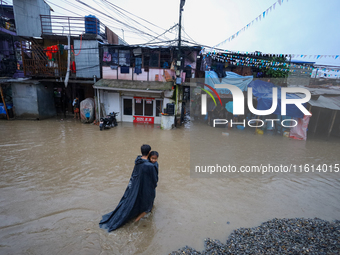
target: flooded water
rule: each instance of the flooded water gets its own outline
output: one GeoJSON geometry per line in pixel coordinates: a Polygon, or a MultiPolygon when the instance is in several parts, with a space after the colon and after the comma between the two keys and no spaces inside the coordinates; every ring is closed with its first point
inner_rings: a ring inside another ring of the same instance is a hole
{"type": "MultiPolygon", "coordinates": [[[[199,250],[203,249],[204,239],[208,237],[225,241],[233,229],[244,227],[253,227],[273,218],[316,217],[326,220],[340,219],[340,178],[329,178],[321,174],[308,178],[203,178],[194,178],[190,176],[190,128],[184,127],[169,131],[163,131],[156,125],[134,125],[130,123],[124,123],[111,130],[100,131],[98,126],[82,124],[72,119],[62,121],[58,119],[39,121],[0,121],[0,174],[0,254],[165,254],[187,245],[199,250]],[[137,223],[131,222],[110,234],[98,226],[101,216],[113,210],[123,194],[128,183],[136,156],[140,154],[140,146],[144,143],[150,144],[152,148],[160,153],[159,164],[159,180],[153,213],[137,223]]],[[[316,139],[303,142],[263,135],[262,137],[247,133],[232,130],[227,138],[236,141],[252,141],[260,145],[261,153],[256,152],[254,146],[237,146],[230,152],[234,155],[254,155],[251,160],[268,160],[272,161],[290,158],[295,161],[308,163],[308,160],[330,162],[339,161],[339,142],[316,139]],[[285,149],[278,153],[273,153],[277,147],[272,146],[282,142],[285,149]],[[264,157],[271,154],[271,158],[264,157]]]]}

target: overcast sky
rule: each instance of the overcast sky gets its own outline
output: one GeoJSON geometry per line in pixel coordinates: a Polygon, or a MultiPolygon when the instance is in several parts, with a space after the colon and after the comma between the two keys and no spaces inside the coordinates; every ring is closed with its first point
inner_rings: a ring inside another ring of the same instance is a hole
{"type": "MultiPolygon", "coordinates": [[[[340,19],[340,0],[280,0],[281,4],[276,0],[211,0],[207,1],[197,0],[186,0],[184,8],[182,23],[186,32],[190,37],[183,33],[185,39],[196,42],[203,45],[214,46],[224,41],[251,23],[250,27],[241,32],[234,40],[218,45],[218,48],[236,51],[260,51],[264,53],[306,55],[305,59],[300,57],[295,59],[310,61],[320,64],[340,65],[340,56],[335,60],[331,57],[320,57],[316,60],[315,55],[340,55],[340,35],[339,31],[340,19]],[[263,19],[263,12],[271,7],[268,11],[263,19]],[[255,21],[261,14],[261,21],[255,21]],[[272,8],[275,2],[275,10],[272,8]]],[[[180,0],[106,0],[166,30],[177,23],[179,19],[179,6],[180,0]]],[[[143,36],[138,32],[132,33],[130,29],[81,4],[75,0],[46,0],[55,11],[52,15],[58,15],[77,16],[55,5],[57,5],[83,16],[91,14],[96,16],[116,33],[130,44],[149,42],[153,37],[143,36]]],[[[81,0],[108,15],[118,19],[153,35],[165,32],[135,17],[130,16],[156,33],[153,33],[130,20],[123,19],[103,0],[81,0]]],[[[168,34],[168,39],[176,39],[177,31],[173,30],[174,34],[168,34]]],[[[3,0],[11,3],[11,0],[3,0]]]]}

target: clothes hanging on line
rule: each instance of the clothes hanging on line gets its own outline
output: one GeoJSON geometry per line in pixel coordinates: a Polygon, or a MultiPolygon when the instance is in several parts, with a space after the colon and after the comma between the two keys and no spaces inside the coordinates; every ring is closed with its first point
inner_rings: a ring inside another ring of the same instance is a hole
{"type": "Polygon", "coordinates": [[[130,70],[129,66],[121,66],[120,69],[122,74],[125,73],[129,73],[129,68],[130,70]]]}

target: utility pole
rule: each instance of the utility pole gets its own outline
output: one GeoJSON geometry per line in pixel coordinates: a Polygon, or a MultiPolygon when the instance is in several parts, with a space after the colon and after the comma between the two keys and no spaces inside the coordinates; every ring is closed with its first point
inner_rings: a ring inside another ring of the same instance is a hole
{"type": "Polygon", "coordinates": [[[181,26],[182,14],[183,8],[185,4],[185,0],[181,0],[180,3],[179,21],[179,31],[178,46],[178,56],[180,61],[181,53],[181,48],[180,50],[181,44],[181,26]]]}
{"type": "MultiPolygon", "coordinates": [[[[181,78],[180,77],[181,75],[181,70],[183,65],[182,61],[181,46],[181,26],[182,14],[183,8],[185,4],[185,0],[180,0],[179,20],[179,29],[178,46],[178,50],[177,63],[177,67],[176,74],[177,78],[181,78]]],[[[177,116],[179,106],[178,102],[179,92],[179,85],[176,78],[176,111],[175,113],[177,116]]],[[[182,84],[182,81],[181,82],[182,84]]]]}

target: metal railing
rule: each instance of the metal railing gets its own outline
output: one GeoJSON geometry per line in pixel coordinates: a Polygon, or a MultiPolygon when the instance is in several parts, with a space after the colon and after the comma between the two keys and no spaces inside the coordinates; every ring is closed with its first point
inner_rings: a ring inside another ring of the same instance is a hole
{"type": "Polygon", "coordinates": [[[91,34],[103,36],[105,35],[105,25],[99,21],[99,19],[92,17],[80,17],[58,16],[44,15],[40,15],[41,23],[42,35],[57,35],[68,36],[66,35],[74,36],[78,36],[81,34],[91,34]]]}
{"type": "Polygon", "coordinates": [[[25,59],[24,61],[25,69],[25,73],[27,76],[40,77],[57,77],[64,76],[66,75],[67,67],[67,63],[66,61],[57,63],[53,61],[35,60],[29,59],[25,59]]]}
{"type": "Polygon", "coordinates": [[[37,44],[33,42],[26,44],[21,44],[21,49],[23,53],[23,62],[24,72],[26,76],[39,77],[60,77],[66,75],[67,67],[67,61],[60,58],[60,54],[57,54],[56,59],[52,60],[49,60],[46,55],[43,48],[37,44]]]}

